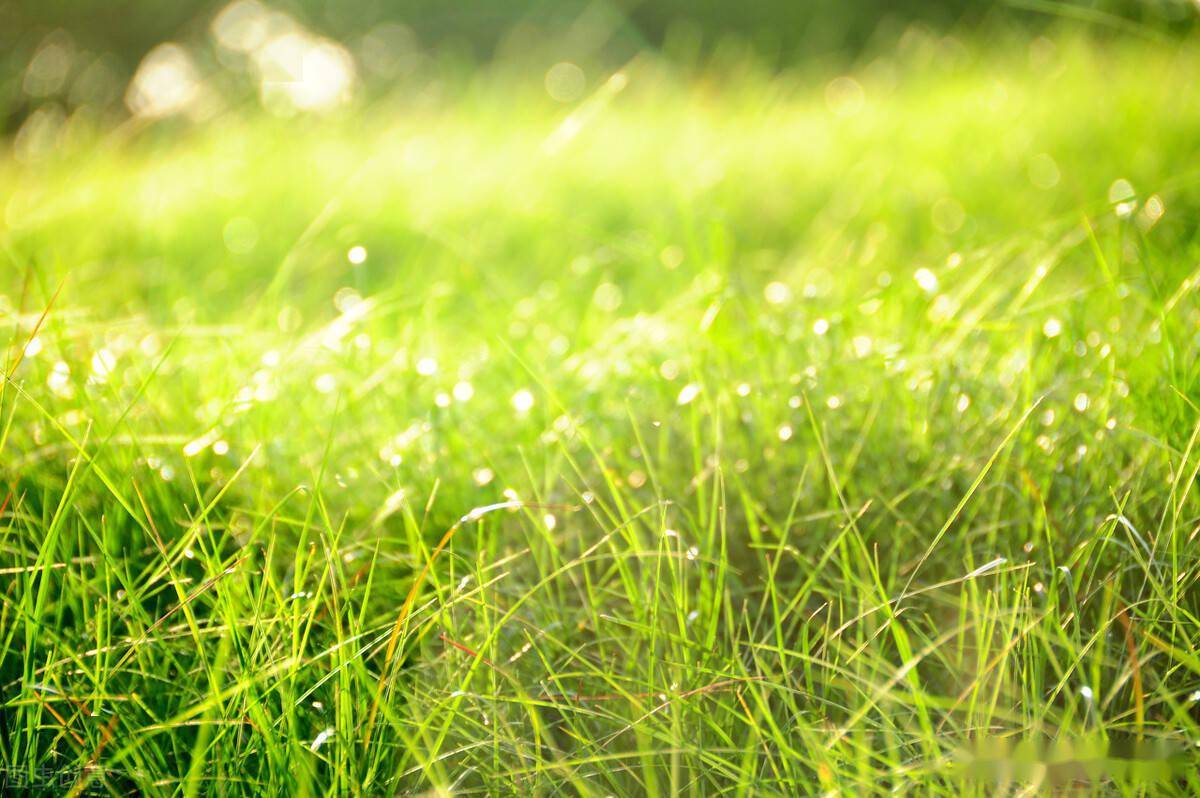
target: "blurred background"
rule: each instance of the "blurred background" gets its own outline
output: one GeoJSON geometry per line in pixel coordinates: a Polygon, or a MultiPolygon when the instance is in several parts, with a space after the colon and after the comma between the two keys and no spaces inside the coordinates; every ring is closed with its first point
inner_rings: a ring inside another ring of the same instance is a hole
{"type": "Polygon", "coordinates": [[[568,103],[583,97],[633,55],[651,53],[683,69],[752,63],[771,71],[815,62],[834,69],[892,45],[914,29],[935,37],[1029,35],[1065,19],[1106,35],[1168,40],[1193,30],[1199,17],[1196,0],[768,0],[740,3],[706,0],[460,0],[450,3],[427,0],[236,0],[226,3],[197,0],[8,0],[0,3],[0,133],[41,142],[69,127],[107,126],[132,117],[206,117],[233,105],[257,103],[278,115],[323,111],[408,86],[424,88],[449,75],[468,75],[485,65],[503,64],[543,76],[551,99],[568,103]]]}

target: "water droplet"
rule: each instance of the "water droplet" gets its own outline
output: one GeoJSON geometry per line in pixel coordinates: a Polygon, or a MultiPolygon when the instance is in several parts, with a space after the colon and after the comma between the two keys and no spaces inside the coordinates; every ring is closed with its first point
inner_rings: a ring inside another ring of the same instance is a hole
{"type": "Polygon", "coordinates": [[[764,297],[769,304],[778,305],[788,302],[791,298],[792,294],[791,289],[784,283],[776,281],[767,284],[764,289],[764,297]]]}
{"type": "Polygon", "coordinates": [[[57,395],[64,397],[69,397],[73,391],[70,380],[70,368],[68,364],[62,361],[56,362],[47,378],[47,384],[51,391],[57,395]]]}
{"type": "Polygon", "coordinates": [[[97,379],[102,381],[107,379],[115,369],[117,360],[113,352],[106,348],[102,348],[94,354],[91,362],[93,374],[97,379]]]}
{"type": "Polygon", "coordinates": [[[690,403],[697,397],[700,392],[701,388],[698,384],[690,383],[683,387],[678,395],[677,400],[677,405],[685,405],[690,403]]]}
{"type": "Polygon", "coordinates": [[[360,265],[366,261],[367,257],[367,251],[365,247],[361,245],[355,245],[349,249],[346,256],[348,261],[354,265],[360,265]]]}
{"type": "Polygon", "coordinates": [[[919,287],[927,294],[933,294],[939,289],[939,281],[936,275],[928,268],[920,268],[914,274],[914,279],[919,287]]]}
{"type": "Polygon", "coordinates": [[[533,394],[529,390],[521,389],[514,394],[511,400],[513,406],[519,414],[523,414],[528,413],[534,405],[535,401],[533,394]]]}

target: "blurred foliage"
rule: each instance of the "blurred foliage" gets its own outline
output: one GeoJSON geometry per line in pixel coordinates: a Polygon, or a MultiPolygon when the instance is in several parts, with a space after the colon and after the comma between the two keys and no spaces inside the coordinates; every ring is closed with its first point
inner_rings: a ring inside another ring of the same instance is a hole
{"type": "MultiPolygon", "coordinates": [[[[731,3],[714,0],[509,0],[461,0],[452,4],[430,0],[280,0],[264,4],[283,11],[316,33],[346,43],[359,41],[381,26],[401,27],[426,54],[467,66],[499,58],[540,56],[617,64],[648,48],[685,63],[733,47],[741,58],[749,54],[770,67],[821,59],[835,64],[895,38],[915,24],[939,33],[1042,26],[1064,18],[1103,31],[1159,36],[1193,28],[1198,17],[1192,0],[819,0],[731,3]]],[[[140,60],[155,46],[167,40],[199,45],[209,41],[209,25],[226,3],[196,0],[168,3],[139,0],[9,0],[0,4],[0,129],[12,133],[38,107],[53,101],[69,112],[85,105],[99,111],[121,110],[121,97],[140,60]],[[48,46],[60,57],[48,80],[30,80],[29,65],[48,46]]]]}

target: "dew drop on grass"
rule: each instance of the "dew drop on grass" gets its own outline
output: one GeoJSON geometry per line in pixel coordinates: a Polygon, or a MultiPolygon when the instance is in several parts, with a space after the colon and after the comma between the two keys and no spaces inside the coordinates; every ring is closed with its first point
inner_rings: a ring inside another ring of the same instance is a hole
{"type": "Polygon", "coordinates": [[[50,390],[57,395],[64,397],[69,397],[72,392],[70,378],[70,368],[68,364],[62,361],[56,362],[47,378],[47,384],[50,390]]]}
{"type": "Polygon", "coordinates": [[[1062,331],[1062,322],[1056,318],[1050,318],[1045,321],[1042,328],[1043,334],[1048,338],[1054,338],[1060,335],[1062,331]]]}
{"type": "Polygon", "coordinates": [[[699,385],[694,383],[689,383],[683,387],[678,395],[677,400],[677,405],[686,405],[693,401],[698,395],[701,389],[699,385]]]}
{"type": "Polygon", "coordinates": [[[212,450],[217,456],[224,456],[229,452],[230,446],[228,442],[222,439],[213,443],[212,450]]]}
{"type": "Polygon", "coordinates": [[[331,393],[336,387],[336,378],[331,374],[325,373],[316,377],[313,384],[315,389],[320,393],[325,394],[331,393]]]}
{"type": "Polygon", "coordinates": [[[769,304],[776,305],[780,305],[789,301],[792,295],[791,290],[785,283],[774,281],[767,284],[764,289],[764,297],[769,304]]]}
{"type": "Polygon", "coordinates": [[[30,358],[35,357],[42,351],[43,347],[42,340],[38,337],[34,337],[28,342],[24,348],[24,356],[30,358]]]}
{"type": "Polygon", "coordinates": [[[473,398],[474,394],[474,387],[469,381],[463,380],[456,383],[453,387],[452,392],[454,399],[461,402],[466,402],[473,398]]]}
{"type": "Polygon", "coordinates": [[[812,328],[814,333],[819,336],[825,335],[831,326],[827,319],[822,318],[815,321],[812,328]]]}
{"type": "Polygon", "coordinates": [[[546,513],[543,517],[543,523],[548,530],[552,530],[556,528],[557,524],[557,520],[555,515],[551,513],[546,513]]]}
{"type": "Polygon", "coordinates": [[[348,261],[354,265],[360,265],[366,261],[367,257],[367,251],[365,247],[361,245],[355,245],[349,249],[346,256],[348,261]]]}
{"type": "Polygon", "coordinates": [[[1156,224],[1162,217],[1165,213],[1165,206],[1160,196],[1156,194],[1151,196],[1147,199],[1142,212],[1142,224],[1143,228],[1148,229],[1156,224]]]}
{"type": "Polygon", "coordinates": [[[440,408],[445,408],[449,407],[452,401],[450,395],[445,392],[438,392],[435,396],[435,405],[440,408]]]}
{"type": "Polygon", "coordinates": [[[747,383],[742,383],[737,386],[736,391],[737,395],[743,397],[749,396],[751,392],[751,386],[747,383]]]}
{"type": "Polygon", "coordinates": [[[215,439],[215,434],[211,431],[192,440],[185,444],[182,450],[185,457],[193,457],[197,455],[212,444],[215,439]]]}
{"type": "Polygon", "coordinates": [[[957,412],[962,413],[966,411],[971,406],[971,400],[970,396],[965,393],[960,394],[955,405],[957,412]]]}
{"type": "Polygon", "coordinates": [[[599,309],[608,312],[614,312],[619,308],[623,300],[623,294],[620,287],[613,283],[603,283],[596,287],[593,297],[593,302],[599,309]]]}
{"type": "Polygon", "coordinates": [[[914,279],[921,290],[928,294],[932,294],[936,293],[939,287],[939,281],[936,275],[929,268],[918,268],[914,274],[914,279]]]}
{"type": "Polygon", "coordinates": [[[422,376],[431,376],[436,373],[438,365],[435,359],[431,357],[423,357],[418,360],[415,367],[418,374],[422,376]]]}
{"type": "Polygon", "coordinates": [[[349,313],[364,300],[361,295],[355,288],[346,286],[338,289],[334,296],[334,305],[337,310],[342,313],[349,313]]]}
{"type": "Polygon", "coordinates": [[[482,467],[473,471],[473,478],[477,485],[484,486],[490,483],[494,478],[494,473],[490,468],[482,467]]]}
{"type": "Polygon", "coordinates": [[[330,727],[323,730],[315,737],[309,747],[311,752],[316,752],[329,740],[334,737],[336,732],[334,728],[330,727]]]}
{"type": "Polygon", "coordinates": [[[787,424],[783,424],[778,427],[777,432],[778,438],[782,441],[787,441],[791,439],[793,435],[793,428],[787,424]]]}
{"type": "Polygon", "coordinates": [[[96,352],[93,356],[91,364],[94,377],[102,381],[107,379],[115,369],[116,365],[116,356],[112,351],[106,348],[102,348],[96,352]]]}
{"type": "Polygon", "coordinates": [[[833,395],[827,399],[826,404],[829,409],[837,409],[841,407],[843,403],[843,401],[841,397],[837,395],[833,395]]]}
{"type": "Polygon", "coordinates": [[[1076,411],[1082,413],[1088,409],[1090,402],[1088,395],[1081,392],[1074,397],[1073,406],[1076,411]]]}
{"type": "Polygon", "coordinates": [[[520,414],[528,413],[533,407],[535,402],[533,394],[528,389],[521,389],[514,394],[511,400],[514,409],[520,414]]]}
{"type": "Polygon", "coordinates": [[[1109,203],[1114,205],[1114,210],[1117,215],[1123,217],[1129,216],[1136,206],[1136,193],[1131,183],[1126,178],[1118,178],[1109,187],[1107,196],[1109,203]]]}

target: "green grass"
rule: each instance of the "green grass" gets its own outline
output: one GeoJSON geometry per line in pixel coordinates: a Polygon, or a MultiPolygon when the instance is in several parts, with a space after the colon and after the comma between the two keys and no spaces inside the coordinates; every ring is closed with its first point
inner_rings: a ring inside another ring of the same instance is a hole
{"type": "Polygon", "coordinates": [[[260,795],[964,795],[1076,789],[1126,795],[1195,792],[1200,646],[1199,470],[1200,46],[1062,37],[975,45],[910,36],[892,53],[852,70],[863,94],[814,68],[772,76],[735,61],[684,78],[646,56],[572,110],[545,101],[537,79],[500,66],[417,95],[382,98],[332,118],[279,120],[229,110],[206,124],[97,131],[77,119],[50,155],[22,146],[0,159],[0,314],[11,372],[0,398],[0,770],[49,794],[260,795]],[[1124,756],[1140,742],[1174,758],[1170,777],[1121,777],[1118,762],[1088,770],[1078,759],[1124,756]],[[969,770],[972,753],[1010,746],[1060,764],[981,776],[969,770]]]}

